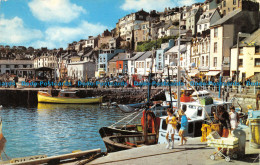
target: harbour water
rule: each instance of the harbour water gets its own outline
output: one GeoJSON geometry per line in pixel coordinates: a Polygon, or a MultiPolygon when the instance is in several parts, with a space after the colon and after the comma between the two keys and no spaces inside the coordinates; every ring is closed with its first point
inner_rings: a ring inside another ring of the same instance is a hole
{"type": "Polygon", "coordinates": [[[3,133],[7,140],[5,151],[8,156],[12,158],[46,154],[48,156],[70,153],[74,150],[86,150],[100,148],[105,152],[105,146],[99,135],[98,131],[101,127],[110,125],[121,119],[125,115],[118,109],[100,108],[99,105],[78,105],[44,104],[38,104],[38,106],[33,108],[19,107],[4,107],[0,112],[3,122],[3,133]]]}

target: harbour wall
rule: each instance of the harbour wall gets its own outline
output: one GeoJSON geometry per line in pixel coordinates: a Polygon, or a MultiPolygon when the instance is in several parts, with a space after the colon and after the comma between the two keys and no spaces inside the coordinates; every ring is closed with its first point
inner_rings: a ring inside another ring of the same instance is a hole
{"type": "MultiPolygon", "coordinates": [[[[102,96],[103,96],[103,102],[116,102],[121,104],[125,104],[141,102],[145,100],[147,97],[147,89],[145,88],[141,89],[131,88],[109,88],[105,89],[103,88],[99,89],[75,89],[86,92],[87,97],[102,96]]],[[[39,89],[36,88],[24,89],[2,88],[4,89],[0,89],[0,105],[7,106],[36,106],[38,101],[37,100],[37,92],[40,91],[49,90],[45,88],[39,89]]],[[[151,89],[151,96],[152,100],[165,100],[164,92],[160,89],[151,89]]]]}

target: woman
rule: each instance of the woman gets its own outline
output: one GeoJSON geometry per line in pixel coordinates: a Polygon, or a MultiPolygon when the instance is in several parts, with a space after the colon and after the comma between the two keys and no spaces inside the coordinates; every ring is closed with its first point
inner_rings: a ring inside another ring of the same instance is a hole
{"type": "Polygon", "coordinates": [[[181,143],[178,145],[180,146],[184,144],[186,144],[187,140],[184,136],[185,136],[187,130],[188,124],[188,120],[183,110],[179,110],[178,112],[179,116],[179,120],[181,120],[181,127],[179,133],[180,138],[181,136],[181,143]]]}
{"type": "Polygon", "coordinates": [[[239,116],[237,112],[235,112],[235,108],[236,107],[232,106],[230,108],[230,114],[229,112],[230,117],[231,131],[237,128],[239,121],[239,116]]]}
{"type": "Polygon", "coordinates": [[[226,112],[223,106],[218,106],[217,109],[217,113],[218,114],[214,113],[214,118],[219,121],[221,125],[220,125],[222,129],[221,134],[222,137],[227,137],[231,135],[231,129],[230,120],[228,112],[226,112]]]}
{"type": "Polygon", "coordinates": [[[169,149],[173,149],[174,147],[174,134],[177,133],[176,126],[177,126],[177,122],[176,118],[173,114],[173,110],[170,108],[168,108],[167,111],[168,117],[166,118],[167,130],[166,138],[167,144],[166,148],[169,149]],[[169,139],[169,135],[171,135],[172,143],[171,141],[171,145],[169,139]]]}

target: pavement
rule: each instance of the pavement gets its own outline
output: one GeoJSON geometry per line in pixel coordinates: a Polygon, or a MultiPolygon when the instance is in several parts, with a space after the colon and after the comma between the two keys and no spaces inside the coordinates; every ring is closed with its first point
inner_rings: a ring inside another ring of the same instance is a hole
{"type": "Polygon", "coordinates": [[[207,147],[206,143],[200,142],[200,138],[189,138],[187,144],[183,146],[178,146],[178,143],[175,143],[174,149],[170,150],[165,148],[166,144],[160,144],[149,146],[145,146],[133,149],[111,153],[106,156],[101,157],[90,162],[89,164],[94,165],[100,164],[111,165],[158,165],[160,164],[179,165],[225,165],[260,164],[259,159],[257,161],[255,155],[250,157],[247,155],[241,160],[231,160],[231,162],[227,162],[223,159],[218,157],[216,160],[212,160],[208,157],[215,152],[215,149],[207,147]]]}

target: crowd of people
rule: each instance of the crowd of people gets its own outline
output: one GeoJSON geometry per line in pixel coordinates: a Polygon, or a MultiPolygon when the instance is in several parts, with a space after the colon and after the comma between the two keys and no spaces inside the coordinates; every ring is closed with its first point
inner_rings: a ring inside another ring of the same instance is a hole
{"type": "MultiPolygon", "coordinates": [[[[185,145],[188,139],[184,136],[187,136],[188,119],[183,110],[179,110],[177,114],[174,113],[173,109],[169,108],[167,110],[167,119],[166,117],[167,131],[166,138],[167,144],[166,148],[169,149],[173,149],[174,147],[174,135],[178,134],[181,138],[180,144],[178,145],[185,145]],[[171,138],[171,143],[170,141],[171,138]]],[[[218,133],[219,133],[221,137],[225,137],[226,138],[230,136],[232,136],[232,131],[238,127],[239,121],[239,114],[235,111],[235,107],[234,106],[230,106],[230,112],[229,112],[222,106],[218,106],[216,112],[214,112],[214,119],[213,123],[217,124],[219,125],[219,129],[218,133]]]]}

